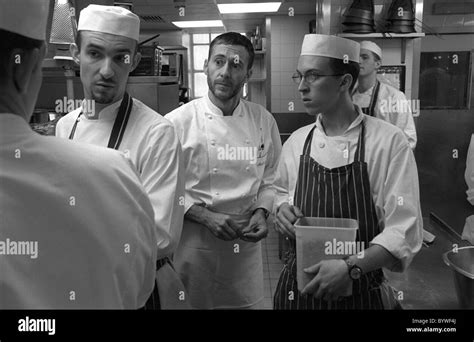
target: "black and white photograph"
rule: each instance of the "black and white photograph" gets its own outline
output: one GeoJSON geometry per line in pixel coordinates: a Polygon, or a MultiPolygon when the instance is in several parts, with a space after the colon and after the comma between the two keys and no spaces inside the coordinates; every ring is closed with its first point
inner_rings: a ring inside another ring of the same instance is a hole
{"type": "Polygon", "coordinates": [[[187,321],[204,330],[220,325],[251,334],[249,328],[265,331],[317,329],[323,335],[331,333],[363,338],[370,330],[397,339],[474,341],[474,0],[0,0],[0,323],[0,341],[59,340],[93,336],[92,329],[117,338],[131,332],[132,340],[145,340],[145,325],[152,334],[177,321],[185,334],[187,321]],[[104,328],[108,318],[115,328],[104,328]]]}

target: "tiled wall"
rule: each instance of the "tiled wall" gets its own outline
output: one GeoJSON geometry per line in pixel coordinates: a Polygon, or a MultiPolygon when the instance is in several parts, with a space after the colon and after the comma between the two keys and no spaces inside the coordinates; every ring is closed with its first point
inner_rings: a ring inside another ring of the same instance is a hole
{"type": "Polygon", "coordinates": [[[298,93],[296,84],[294,84],[291,78],[296,69],[302,42],[305,34],[309,33],[309,22],[316,17],[312,16],[301,16],[295,15],[294,17],[280,16],[275,16],[271,17],[271,112],[278,113],[305,112],[298,93]],[[293,103],[293,110],[289,109],[290,103],[293,103]]]}

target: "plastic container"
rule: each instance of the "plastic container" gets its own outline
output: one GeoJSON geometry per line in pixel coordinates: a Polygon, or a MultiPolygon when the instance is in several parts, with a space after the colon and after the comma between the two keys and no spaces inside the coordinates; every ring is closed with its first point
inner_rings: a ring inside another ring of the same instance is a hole
{"type": "Polygon", "coordinates": [[[461,309],[474,309],[474,246],[469,246],[467,247],[462,247],[447,252],[443,254],[443,260],[453,271],[453,277],[459,305],[461,309]]]}
{"type": "Polygon", "coordinates": [[[332,259],[340,259],[347,255],[351,255],[356,254],[360,251],[355,242],[358,225],[358,221],[353,219],[304,217],[299,219],[295,222],[297,269],[297,276],[298,290],[301,292],[306,285],[314,276],[303,271],[307,267],[314,265],[323,260],[332,259]]]}

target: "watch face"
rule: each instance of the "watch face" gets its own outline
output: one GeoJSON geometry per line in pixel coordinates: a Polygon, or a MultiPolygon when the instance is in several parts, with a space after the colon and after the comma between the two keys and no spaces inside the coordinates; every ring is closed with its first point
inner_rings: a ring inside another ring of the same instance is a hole
{"type": "Polygon", "coordinates": [[[360,278],[361,274],[361,269],[357,267],[353,267],[350,272],[350,277],[355,280],[360,278]]]}

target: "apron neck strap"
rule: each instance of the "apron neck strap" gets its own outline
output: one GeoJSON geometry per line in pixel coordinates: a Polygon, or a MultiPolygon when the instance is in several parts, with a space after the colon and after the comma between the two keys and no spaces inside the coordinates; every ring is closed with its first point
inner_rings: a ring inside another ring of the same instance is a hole
{"type": "Polygon", "coordinates": [[[132,99],[126,91],[120,105],[118,113],[114,123],[107,147],[118,150],[123,137],[125,129],[127,125],[133,104],[133,100],[132,99]]]}
{"type": "Polygon", "coordinates": [[[370,102],[368,110],[368,112],[364,114],[366,114],[371,116],[375,116],[375,108],[378,97],[378,95],[380,88],[380,83],[378,79],[376,79],[376,83],[374,89],[372,93],[370,102]]]}
{"type": "MultiPolygon", "coordinates": [[[[133,106],[133,100],[127,92],[125,92],[116,117],[109,140],[107,147],[118,150],[120,145],[130,116],[131,110],[133,106]]],[[[69,136],[69,140],[73,140],[79,119],[82,114],[82,110],[78,115],[73,126],[69,136]]]]}
{"type": "Polygon", "coordinates": [[[365,131],[365,121],[366,120],[362,119],[359,137],[358,139],[358,143],[354,159],[354,161],[364,162],[365,158],[365,137],[364,139],[365,131]]]}
{"type": "Polygon", "coordinates": [[[315,124],[307,136],[304,144],[303,153],[305,155],[310,156],[311,149],[311,145],[314,131],[316,127],[316,124],[315,124]]]}

